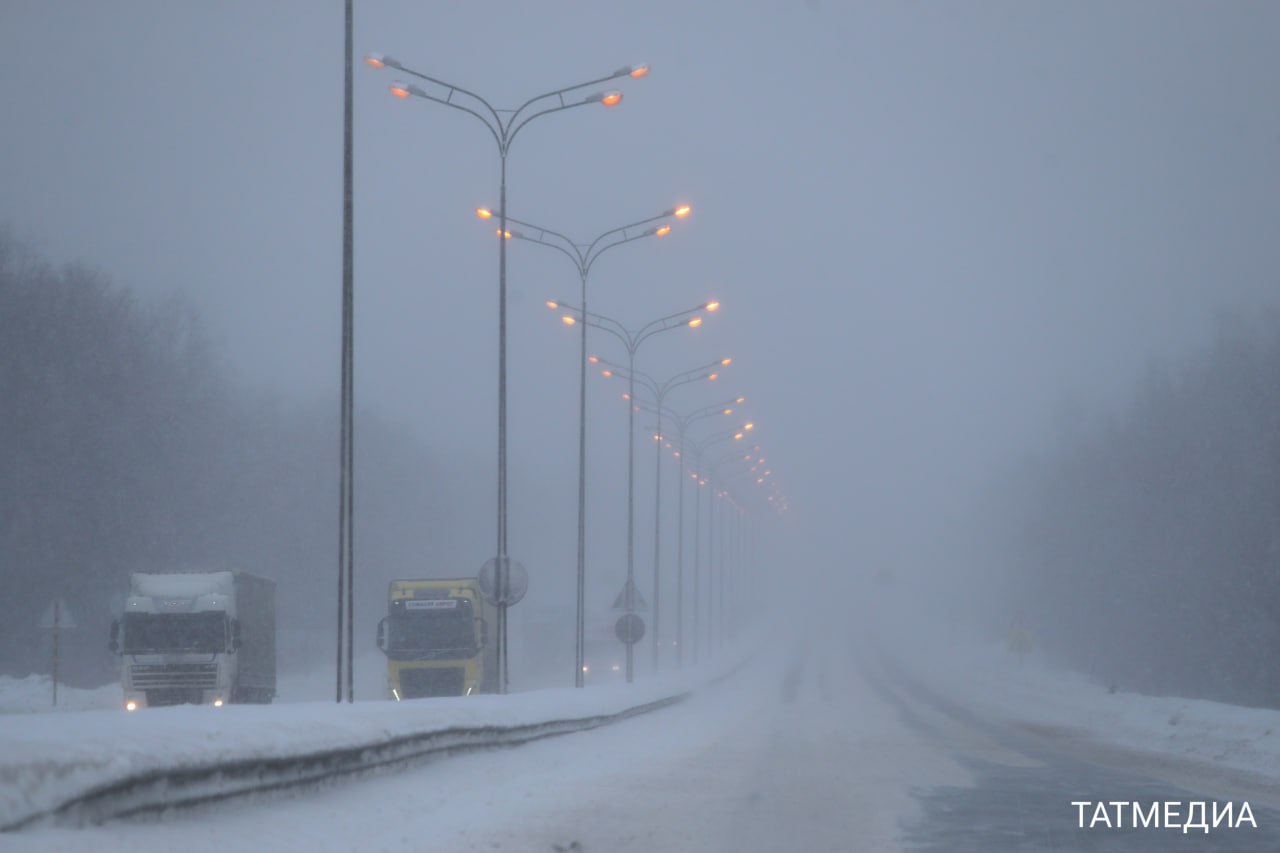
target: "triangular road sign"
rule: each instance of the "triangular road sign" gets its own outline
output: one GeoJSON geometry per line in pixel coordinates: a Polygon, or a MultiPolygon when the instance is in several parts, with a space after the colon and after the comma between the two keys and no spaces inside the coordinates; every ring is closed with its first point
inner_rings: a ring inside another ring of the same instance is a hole
{"type": "Polygon", "coordinates": [[[634,612],[647,612],[648,608],[647,603],[636,586],[633,580],[628,580],[618,595],[613,604],[612,609],[616,611],[628,611],[627,602],[628,591],[631,592],[634,612]]]}

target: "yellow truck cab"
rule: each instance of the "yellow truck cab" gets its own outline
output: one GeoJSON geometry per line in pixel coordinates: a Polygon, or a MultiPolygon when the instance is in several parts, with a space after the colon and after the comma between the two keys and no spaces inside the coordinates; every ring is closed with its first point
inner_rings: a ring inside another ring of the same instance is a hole
{"type": "Polygon", "coordinates": [[[413,579],[392,581],[389,586],[388,614],[378,625],[377,643],[388,659],[388,697],[398,700],[438,696],[455,696],[497,692],[496,608],[481,597],[477,578],[452,579],[413,579]]]}

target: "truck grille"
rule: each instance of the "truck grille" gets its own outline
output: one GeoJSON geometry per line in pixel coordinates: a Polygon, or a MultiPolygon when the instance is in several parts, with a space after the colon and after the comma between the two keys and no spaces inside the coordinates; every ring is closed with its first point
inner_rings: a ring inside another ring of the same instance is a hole
{"type": "Polygon", "coordinates": [[[462,694],[465,670],[461,667],[435,667],[433,668],[402,668],[400,672],[400,683],[403,699],[438,696],[457,696],[462,694]]]}
{"type": "Polygon", "coordinates": [[[133,666],[131,672],[134,689],[151,690],[169,688],[192,690],[211,689],[217,686],[217,663],[195,663],[193,664],[141,664],[133,666]]]}
{"type": "Polygon", "coordinates": [[[163,689],[150,689],[145,691],[146,703],[148,707],[158,707],[185,704],[200,704],[204,696],[200,689],[178,688],[165,688],[163,689]]]}

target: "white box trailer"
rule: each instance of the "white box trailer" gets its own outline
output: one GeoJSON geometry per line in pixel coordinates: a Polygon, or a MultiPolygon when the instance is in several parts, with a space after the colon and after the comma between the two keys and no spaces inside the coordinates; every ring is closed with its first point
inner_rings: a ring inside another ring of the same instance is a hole
{"type": "Polygon", "coordinates": [[[130,592],[122,618],[111,625],[111,649],[122,657],[121,681],[126,709],[179,704],[270,703],[276,692],[275,581],[242,572],[219,571],[215,572],[133,573],[130,578],[130,592]]]}

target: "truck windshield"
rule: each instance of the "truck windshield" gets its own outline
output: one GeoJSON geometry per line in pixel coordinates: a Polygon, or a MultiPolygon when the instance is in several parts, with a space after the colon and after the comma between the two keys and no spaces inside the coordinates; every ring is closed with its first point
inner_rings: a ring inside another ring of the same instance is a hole
{"type": "Polygon", "coordinates": [[[191,613],[164,613],[160,614],[126,613],[123,622],[123,652],[127,654],[142,654],[156,652],[184,652],[217,653],[227,650],[227,622],[225,613],[217,611],[191,613]]]}
{"type": "Polygon", "coordinates": [[[436,656],[441,653],[471,656],[477,651],[472,603],[465,599],[400,600],[392,603],[388,623],[388,652],[421,656],[436,656]]]}

